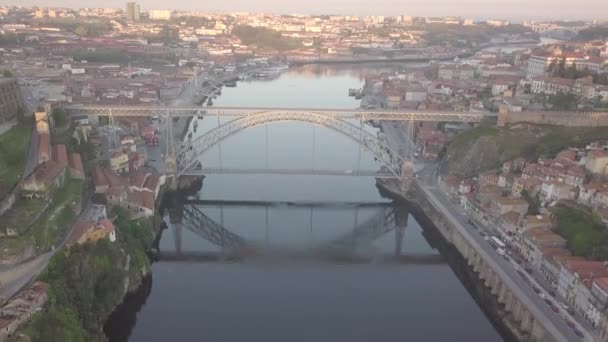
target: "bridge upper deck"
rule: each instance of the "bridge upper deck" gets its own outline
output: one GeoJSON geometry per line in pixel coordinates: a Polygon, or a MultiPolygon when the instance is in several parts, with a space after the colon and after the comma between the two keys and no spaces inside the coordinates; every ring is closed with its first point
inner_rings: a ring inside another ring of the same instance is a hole
{"type": "Polygon", "coordinates": [[[487,112],[426,111],[405,110],[367,109],[343,109],[321,108],[292,108],[270,107],[174,107],[152,106],[86,106],[74,105],[66,107],[67,111],[74,114],[91,114],[101,116],[150,116],[159,115],[172,117],[206,115],[231,117],[241,117],[256,114],[272,112],[293,113],[315,113],[342,119],[384,120],[397,121],[430,121],[471,122],[479,122],[487,118],[496,118],[495,114],[487,112]]]}

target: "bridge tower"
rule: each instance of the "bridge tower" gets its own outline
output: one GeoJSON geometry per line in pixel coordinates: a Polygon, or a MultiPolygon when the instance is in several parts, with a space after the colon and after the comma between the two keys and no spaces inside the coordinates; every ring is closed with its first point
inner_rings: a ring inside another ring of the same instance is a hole
{"type": "Polygon", "coordinates": [[[165,173],[167,178],[171,179],[170,188],[175,190],[177,187],[177,161],[175,151],[175,140],[173,131],[173,122],[170,111],[167,109],[165,112],[165,116],[164,120],[166,123],[167,136],[166,139],[166,151],[164,160],[165,164],[165,173]]]}
{"type": "Polygon", "coordinates": [[[403,247],[403,242],[405,234],[405,230],[408,223],[409,211],[401,208],[401,207],[394,208],[395,222],[395,256],[397,257],[401,256],[403,247]]]}

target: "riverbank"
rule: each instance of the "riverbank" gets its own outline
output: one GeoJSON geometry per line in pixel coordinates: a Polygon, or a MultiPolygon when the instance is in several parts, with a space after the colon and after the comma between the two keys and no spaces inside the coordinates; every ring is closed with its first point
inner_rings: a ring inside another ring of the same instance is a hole
{"type": "Polygon", "coordinates": [[[123,300],[126,295],[139,288],[150,271],[150,262],[147,256],[147,252],[158,234],[160,225],[160,216],[133,221],[129,221],[127,211],[114,207],[111,211],[117,237],[114,243],[108,239],[103,239],[96,242],[73,246],[56,253],[39,279],[48,284],[48,303],[43,310],[33,315],[31,322],[12,337],[10,341],[104,341],[103,324],[113,311],[123,300]]]}
{"type": "Polygon", "coordinates": [[[475,272],[462,255],[448,240],[443,230],[439,229],[437,221],[432,219],[429,213],[422,205],[419,197],[404,194],[399,185],[395,180],[377,180],[377,186],[381,194],[396,201],[406,202],[410,208],[410,212],[421,225],[426,228],[425,233],[429,233],[429,240],[434,242],[433,247],[438,249],[468,292],[492,323],[496,329],[506,341],[521,341],[525,340],[518,328],[508,317],[508,313],[504,308],[504,304],[500,303],[498,299],[479,277],[479,273],[475,272]]]}

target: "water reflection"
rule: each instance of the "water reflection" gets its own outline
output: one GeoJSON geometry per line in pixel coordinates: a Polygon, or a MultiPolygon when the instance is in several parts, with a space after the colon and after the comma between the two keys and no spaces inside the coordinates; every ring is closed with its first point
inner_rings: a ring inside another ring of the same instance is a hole
{"type": "Polygon", "coordinates": [[[390,202],[352,202],[348,203],[332,202],[283,202],[261,201],[209,201],[192,200],[186,202],[178,211],[170,209],[169,226],[174,245],[164,244],[159,252],[158,259],[162,261],[208,261],[250,258],[328,261],[367,261],[380,259],[388,261],[442,262],[436,252],[422,254],[403,253],[403,242],[409,215],[407,208],[390,202]],[[263,214],[262,230],[251,230],[251,225],[259,225],[254,220],[245,227],[227,228],[224,222],[225,212],[234,215],[230,208],[247,208],[249,217],[254,217],[256,212],[263,214]],[[299,230],[309,234],[297,240],[297,244],[291,243],[293,233],[286,234],[275,231],[272,235],[270,217],[280,217],[287,214],[292,218],[289,225],[297,225],[299,230]],[[330,213],[342,220],[346,217],[347,223],[334,221],[335,227],[327,227],[325,218],[321,228],[315,225],[315,211],[317,216],[330,213]],[[184,231],[206,242],[206,244],[188,237],[195,247],[182,248],[184,231]],[[214,210],[219,213],[215,219],[211,217],[214,210]],[[352,227],[345,229],[340,228],[351,223],[352,227]],[[392,246],[388,245],[392,237],[392,246]]]}

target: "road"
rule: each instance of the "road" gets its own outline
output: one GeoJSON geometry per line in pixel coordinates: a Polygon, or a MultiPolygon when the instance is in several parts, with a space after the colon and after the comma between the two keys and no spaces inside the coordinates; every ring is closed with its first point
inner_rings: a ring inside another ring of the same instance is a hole
{"type": "MultiPolygon", "coordinates": [[[[456,207],[448,200],[440,189],[432,185],[423,185],[426,194],[437,209],[441,211],[455,225],[459,226],[461,231],[468,235],[469,239],[473,241],[473,247],[479,248],[478,253],[483,253],[490,259],[485,261],[496,266],[494,271],[500,276],[501,273],[510,279],[509,284],[511,289],[537,319],[541,320],[542,325],[553,335],[559,340],[566,341],[594,341],[593,336],[578,324],[578,329],[584,332],[585,338],[579,338],[560,315],[554,312],[551,308],[533,289],[532,284],[539,286],[524,271],[523,276],[517,272],[523,270],[511,259],[507,260],[498,254],[496,250],[481,236],[474,226],[468,223],[467,219],[462,213],[462,209],[456,207]]],[[[560,307],[560,312],[565,311],[560,307]]]]}
{"type": "MultiPolygon", "coordinates": [[[[0,268],[0,306],[4,300],[9,299],[39,275],[46,267],[53,256],[65,246],[72,231],[74,225],[71,225],[64,234],[63,238],[57,247],[33,258],[16,266],[0,268]]],[[[89,199],[86,204],[84,209],[80,214],[77,220],[84,219],[93,215],[92,204],[89,199]]]]}
{"type": "MultiPolygon", "coordinates": [[[[463,213],[463,209],[453,204],[437,186],[437,167],[427,167],[417,174],[428,199],[455,225],[459,226],[459,230],[466,235],[473,246],[479,249],[478,252],[486,255],[491,263],[496,267],[495,272],[507,279],[513,293],[518,295],[518,297],[541,322],[550,333],[561,341],[594,341],[593,335],[586,329],[579,324],[576,325],[578,330],[583,332],[585,338],[579,338],[560,315],[554,312],[548,304],[534,291],[532,284],[542,289],[537,283],[526,274],[517,263],[510,258],[506,260],[482,237],[475,227],[471,225],[463,213]]],[[[401,127],[389,122],[383,122],[381,126],[389,144],[394,148],[402,150],[404,145],[407,144],[405,132],[401,127]]],[[[566,314],[562,307],[558,310],[566,314]]],[[[550,297],[545,291],[544,296],[550,297]]]]}

